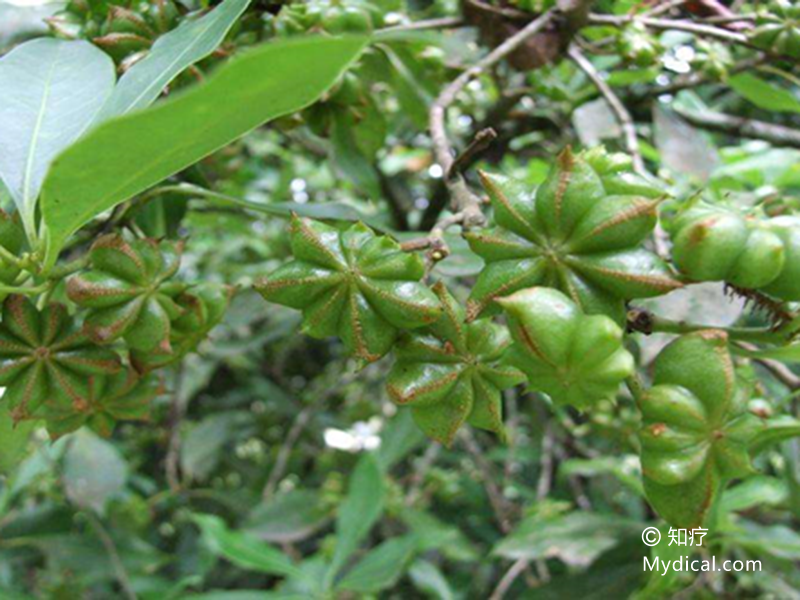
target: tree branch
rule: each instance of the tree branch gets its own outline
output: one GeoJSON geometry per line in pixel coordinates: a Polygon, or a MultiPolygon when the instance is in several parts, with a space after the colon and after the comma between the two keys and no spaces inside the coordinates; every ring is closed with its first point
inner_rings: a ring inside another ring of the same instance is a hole
{"type": "Polygon", "coordinates": [[[580,50],[577,46],[573,45],[568,49],[568,54],[572,61],[584,72],[601,94],[611,109],[622,131],[626,148],[632,158],[634,170],[640,174],[647,174],[639,147],[635,125],[630,113],[602,76],[596,70],[591,62],[580,50]]]}
{"type": "Polygon", "coordinates": [[[519,47],[528,39],[543,30],[553,19],[553,12],[549,11],[533,21],[517,33],[507,39],[474,65],[462,73],[441,92],[432,105],[429,114],[429,125],[435,160],[441,166],[451,200],[453,213],[462,215],[460,221],[465,228],[483,225],[486,221],[481,208],[481,200],[470,191],[461,173],[453,173],[453,165],[455,161],[446,130],[446,114],[449,107],[469,82],[503,59],[519,47]]]}
{"type": "Polygon", "coordinates": [[[800,148],[800,130],[793,129],[782,126],[764,122],[715,112],[699,112],[682,109],[675,109],[680,116],[692,125],[704,129],[733,135],[746,138],[752,138],[767,141],[777,146],[800,148]]]}
{"type": "Polygon", "coordinates": [[[632,16],[620,16],[597,14],[590,14],[589,23],[617,26],[623,26],[634,21],[640,22],[651,29],[684,31],[703,37],[710,37],[746,45],[748,44],[748,38],[743,34],[730,31],[726,29],[685,21],[632,16]]]}

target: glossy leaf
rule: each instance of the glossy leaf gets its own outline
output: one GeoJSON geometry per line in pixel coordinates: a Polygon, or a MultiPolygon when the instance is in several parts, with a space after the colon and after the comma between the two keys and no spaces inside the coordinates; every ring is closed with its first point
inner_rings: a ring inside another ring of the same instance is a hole
{"type": "Polygon", "coordinates": [[[194,514],[193,518],[200,528],[202,533],[203,539],[213,554],[228,560],[239,568],[280,576],[290,576],[299,574],[299,570],[285,554],[252,536],[245,533],[229,530],[222,519],[214,515],[202,514],[194,514]]]}
{"type": "Polygon", "coordinates": [[[385,495],[383,475],[374,457],[369,454],[364,454],[357,464],[350,477],[347,496],[340,507],[336,525],[336,547],[325,578],[328,587],[332,584],[336,575],[369,532],[380,517],[384,508],[385,495]]]}
{"type": "Polygon", "coordinates": [[[129,68],[120,79],[95,121],[99,122],[149,106],[169,83],[173,79],[187,68],[212,53],[223,40],[228,31],[247,7],[251,0],[225,0],[202,18],[185,22],[176,29],[160,37],[148,52],[146,57],[129,68]]]}
{"type": "Polygon", "coordinates": [[[763,79],[757,77],[750,73],[741,73],[729,78],[728,83],[735,92],[756,106],[765,110],[779,112],[800,113],[800,101],[791,92],[763,79]]]}
{"type": "Polygon", "coordinates": [[[24,220],[28,233],[32,234],[35,204],[48,168],[57,155],[86,131],[112,90],[115,79],[114,65],[110,58],[96,47],[84,41],[67,41],[42,38],[23,43],[0,59],[0,175],[11,194],[24,220]]]}
{"type": "Polygon", "coordinates": [[[53,264],[63,244],[70,235],[97,215],[179,171],[271,119],[300,109],[318,98],[359,54],[365,42],[363,38],[312,38],[271,43],[239,56],[222,67],[203,84],[145,110],[139,111],[102,124],[57,158],[48,173],[42,192],[42,212],[48,235],[47,265],[53,264]]]}
{"type": "Polygon", "coordinates": [[[351,569],[344,576],[335,588],[364,594],[377,593],[394,585],[403,573],[415,550],[415,540],[411,535],[388,540],[370,551],[351,569]]]}
{"type": "Polygon", "coordinates": [[[83,430],[71,436],[69,446],[64,456],[63,479],[67,495],[71,502],[82,508],[90,508],[99,513],[104,513],[108,503],[123,493],[128,478],[128,466],[121,454],[110,442],[103,440],[88,430],[83,430]]]}

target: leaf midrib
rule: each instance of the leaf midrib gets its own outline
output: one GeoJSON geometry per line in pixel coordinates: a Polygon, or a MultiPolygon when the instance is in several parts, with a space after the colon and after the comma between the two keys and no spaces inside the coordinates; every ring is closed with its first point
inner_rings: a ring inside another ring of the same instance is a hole
{"type": "Polygon", "coordinates": [[[58,45],[56,49],[56,53],[45,81],[45,85],[44,92],[37,116],[36,123],[32,133],[26,160],[25,174],[23,179],[22,200],[25,213],[24,215],[27,221],[30,198],[29,197],[31,179],[34,163],[34,159],[38,145],[39,134],[42,127],[51,91],[52,82],[61,53],[62,45],[58,45]]]}

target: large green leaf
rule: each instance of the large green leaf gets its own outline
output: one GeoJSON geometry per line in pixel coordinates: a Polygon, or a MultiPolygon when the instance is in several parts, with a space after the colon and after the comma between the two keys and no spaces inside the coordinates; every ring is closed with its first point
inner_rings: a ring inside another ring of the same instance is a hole
{"type": "Polygon", "coordinates": [[[7,405],[0,405],[0,475],[10,473],[23,458],[30,434],[35,425],[33,422],[23,422],[15,425],[9,413],[7,405]]]}
{"type": "Polygon", "coordinates": [[[800,113],[800,101],[791,92],[760,78],[748,73],[742,73],[730,78],[728,82],[731,88],[738,94],[758,107],[770,111],[800,113]]]}
{"type": "Polygon", "coordinates": [[[200,528],[204,541],[214,555],[225,558],[235,565],[243,569],[257,571],[274,575],[285,576],[297,575],[301,573],[289,557],[276,549],[248,534],[229,530],[221,519],[213,515],[197,514],[192,517],[200,528]]]}
{"type": "Polygon", "coordinates": [[[148,106],[156,99],[167,84],[185,69],[204,58],[216,49],[232,26],[248,5],[251,0],[226,0],[200,19],[185,22],[176,29],[159,38],[142,61],[136,63],[122,76],[110,97],[100,112],[97,122],[148,106]]]}
{"type": "Polygon", "coordinates": [[[64,459],[62,478],[67,496],[72,503],[82,508],[90,508],[102,514],[111,500],[121,495],[124,491],[128,476],[128,465],[121,454],[113,444],[99,437],[86,428],[72,434],[64,459]]]}
{"type": "Polygon", "coordinates": [[[379,592],[394,585],[402,574],[415,549],[415,539],[411,536],[405,536],[386,541],[372,550],[343,577],[336,587],[341,590],[346,590],[366,594],[379,592]]]}
{"type": "Polygon", "coordinates": [[[29,234],[33,233],[33,217],[36,199],[51,161],[78,138],[88,127],[113,89],[115,79],[114,64],[108,56],[91,44],[81,41],[67,41],[42,38],[22,44],[0,59],[0,174],[24,219],[29,234]]]}
{"type": "Polygon", "coordinates": [[[364,454],[351,475],[347,496],[339,510],[336,528],[336,548],[326,578],[326,585],[329,587],[338,572],[368,533],[383,512],[385,494],[383,476],[376,460],[371,454],[364,454]]]}
{"type": "Polygon", "coordinates": [[[58,252],[70,235],[97,215],[190,165],[270,119],[299,110],[317,99],[358,55],[366,42],[364,37],[328,38],[316,37],[270,43],[242,55],[224,66],[204,83],[163,103],[103,123],[58,157],[51,167],[44,184],[42,198],[42,212],[48,235],[47,266],[53,265],[58,252]]]}

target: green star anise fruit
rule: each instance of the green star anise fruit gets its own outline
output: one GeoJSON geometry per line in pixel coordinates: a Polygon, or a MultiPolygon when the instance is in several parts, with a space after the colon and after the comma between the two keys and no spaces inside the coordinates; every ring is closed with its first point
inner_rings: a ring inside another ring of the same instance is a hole
{"type": "Polygon", "coordinates": [[[443,312],[439,320],[423,330],[409,333],[402,337],[395,348],[397,359],[388,376],[387,390],[391,399],[399,405],[410,406],[414,420],[428,436],[446,445],[451,444],[458,429],[465,423],[504,435],[502,411],[502,390],[524,382],[524,375],[515,368],[499,364],[500,359],[511,342],[507,329],[486,319],[465,323],[465,311],[441,282],[432,288],[441,301],[443,312]]]}
{"type": "Polygon", "coordinates": [[[796,58],[800,58],[800,4],[786,0],[777,0],[770,3],[767,11],[759,14],[757,20],[757,27],[749,33],[750,40],[754,46],[796,58]]]}
{"type": "Polygon", "coordinates": [[[625,300],[661,295],[682,286],[664,262],[651,252],[641,247],[641,243],[652,231],[656,223],[658,199],[652,197],[657,191],[638,178],[623,176],[624,171],[614,158],[594,153],[589,155],[590,160],[566,150],[559,157],[547,180],[534,192],[524,185],[499,175],[481,174],[492,203],[496,227],[466,234],[471,248],[487,262],[478,278],[467,306],[469,319],[497,310],[493,301],[521,289],[537,286],[553,287],[562,290],[586,312],[607,314],[619,322],[624,322],[625,300]]]}
{"type": "Polygon", "coordinates": [[[785,262],[785,252],[780,238],[769,230],[762,221],[742,215],[739,211],[700,202],[676,217],[673,227],[673,260],[680,271],[694,281],[725,281],[744,288],[756,288],[768,284],[780,274],[785,262]]]}
{"type": "Polygon", "coordinates": [[[418,255],[404,252],[396,241],[386,236],[379,236],[360,222],[342,231],[322,223],[293,216],[290,227],[291,247],[295,260],[255,283],[256,288],[266,300],[304,311],[302,331],[315,339],[339,335],[349,353],[364,362],[375,361],[387,353],[394,344],[399,330],[421,327],[437,320],[442,310],[436,295],[419,281],[424,275],[424,263],[418,255]]]}
{"type": "Polygon", "coordinates": [[[89,378],[89,393],[84,403],[79,406],[68,407],[60,405],[49,408],[45,415],[47,429],[54,440],[83,426],[87,426],[103,437],[110,437],[119,421],[145,421],[149,419],[151,402],[164,391],[161,383],[155,376],[142,376],[132,369],[127,369],[108,376],[94,376],[89,378]]]}
{"type": "Polygon", "coordinates": [[[174,298],[187,287],[183,284],[169,281],[178,271],[183,244],[147,239],[129,241],[116,234],[110,234],[97,239],[90,251],[90,270],[75,275],[67,282],[67,296],[79,306],[89,310],[84,326],[90,338],[98,344],[108,344],[123,337],[131,350],[169,354],[172,350],[170,342],[171,322],[183,313],[174,298]]]}
{"type": "Polygon", "coordinates": [[[726,479],[751,474],[748,445],[762,425],[759,419],[747,411],[747,392],[745,386],[738,385],[725,333],[717,330],[705,330],[680,337],[665,348],[655,360],[654,383],[641,400],[642,422],[640,433],[642,470],[646,495],[653,508],[668,522],[676,527],[691,529],[701,526],[726,479]]]}
{"type": "Polygon", "coordinates": [[[3,303],[0,327],[0,386],[7,387],[3,399],[9,403],[15,420],[46,417],[49,410],[81,410],[86,404],[90,396],[89,381],[92,376],[112,374],[120,369],[120,358],[111,350],[97,346],[77,327],[62,304],[49,304],[40,313],[26,297],[11,294],[3,303]]]}
{"type": "Polygon", "coordinates": [[[537,287],[519,291],[497,301],[507,313],[513,344],[504,361],[524,372],[528,379],[530,389],[547,394],[555,403],[571,405],[581,409],[587,408],[602,400],[614,400],[621,382],[634,373],[634,358],[623,348],[623,330],[611,319],[604,315],[587,315],[564,294],[555,289],[537,287]]]}
{"type": "Polygon", "coordinates": [[[688,208],[676,217],[672,226],[673,258],[676,265],[688,278],[697,281],[724,281],[742,288],[757,289],[783,300],[792,301],[800,300],[800,220],[793,216],[782,216],[766,219],[758,215],[744,215],[739,211],[705,203],[699,203],[688,208]]]}
{"type": "Polygon", "coordinates": [[[168,354],[148,353],[136,351],[131,352],[131,360],[137,371],[144,372],[163,367],[181,360],[187,355],[195,351],[201,342],[206,339],[210,332],[223,318],[235,291],[234,287],[213,283],[203,283],[192,287],[178,295],[175,300],[183,313],[171,324],[171,341],[172,353],[168,354]]]}

